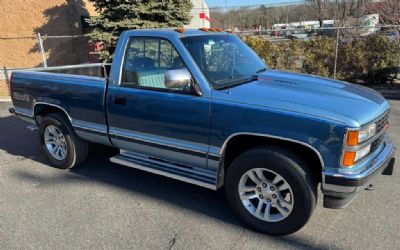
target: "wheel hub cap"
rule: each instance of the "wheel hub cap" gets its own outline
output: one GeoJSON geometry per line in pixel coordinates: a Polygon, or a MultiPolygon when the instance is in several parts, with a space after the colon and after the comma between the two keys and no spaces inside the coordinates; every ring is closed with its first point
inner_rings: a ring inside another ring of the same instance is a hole
{"type": "Polygon", "coordinates": [[[260,198],[266,200],[269,199],[273,199],[273,194],[274,196],[275,192],[271,191],[268,187],[258,186],[257,190],[257,194],[262,197],[264,198],[260,198]]]}
{"type": "Polygon", "coordinates": [[[45,128],[44,135],[44,139],[46,146],[47,149],[50,155],[57,160],[61,161],[65,159],[67,155],[67,143],[65,138],[61,131],[56,127],[52,125],[50,125],[45,128]]]}
{"type": "Polygon", "coordinates": [[[293,208],[294,200],[292,189],[283,177],[271,170],[260,168],[256,168],[248,171],[240,178],[238,189],[242,203],[250,214],[251,214],[259,219],[269,222],[275,222],[280,221],[288,217],[293,208]]]}

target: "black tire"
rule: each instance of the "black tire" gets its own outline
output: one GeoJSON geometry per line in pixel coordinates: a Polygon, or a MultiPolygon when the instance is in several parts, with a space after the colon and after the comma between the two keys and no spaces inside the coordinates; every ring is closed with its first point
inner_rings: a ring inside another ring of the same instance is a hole
{"type": "Polygon", "coordinates": [[[317,182],[310,170],[297,155],[280,147],[271,146],[267,147],[262,147],[251,149],[243,153],[234,160],[227,171],[225,179],[225,190],[226,196],[230,205],[241,220],[248,225],[258,230],[271,235],[283,235],[295,232],[302,228],[308,221],[315,207],[317,198],[317,182]],[[241,177],[248,171],[255,168],[262,168],[273,171],[285,179],[292,189],[294,199],[292,211],[285,219],[277,222],[270,222],[259,219],[251,214],[245,207],[240,198],[238,187],[241,177]]]}
{"type": "Polygon", "coordinates": [[[88,143],[80,139],[75,133],[69,121],[63,114],[59,113],[51,113],[43,118],[39,126],[39,136],[40,142],[42,149],[50,163],[54,167],[62,169],[68,169],[76,166],[82,163],[87,158],[88,152],[88,143]],[[67,152],[66,157],[62,160],[58,160],[51,155],[46,146],[44,137],[45,129],[50,125],[55,127],[64,135],[67,146],[67,152]]]}

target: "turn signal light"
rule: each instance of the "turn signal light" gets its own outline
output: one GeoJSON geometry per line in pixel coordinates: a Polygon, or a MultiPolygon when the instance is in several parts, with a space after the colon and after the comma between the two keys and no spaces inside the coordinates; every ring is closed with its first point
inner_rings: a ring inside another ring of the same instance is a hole
{"type": "Polygon", "coordinates": [[[359,131],[348,131],[347,138],[347,143],[345,143],[349,146],[357,146],[358,144],[359,131]]]}
{"type": "Polygon", "coordinates": [[[184,33],[185,31],[186,30],[182,27],[180,28],[178,28],[173,31],[175,31],[179,33],[184,33]]]}
{"type": "Polygon", "coordinates": [[[208,28],[199,28],[199,30],[204,32],[208,32],[211,30],[208,28]]]}
{"type": "Polygon", "coordinates": [[[347,152],[344,152],[342,165],[345,167],[350,167],[354,165],[355,164],[356,152],[349,151],[345,151],[347,152]]]}

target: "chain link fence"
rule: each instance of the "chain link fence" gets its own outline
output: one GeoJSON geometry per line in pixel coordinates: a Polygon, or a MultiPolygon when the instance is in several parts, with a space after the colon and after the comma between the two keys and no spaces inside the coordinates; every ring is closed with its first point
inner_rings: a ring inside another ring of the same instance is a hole
{"type": "MultiPolygon", "coordinates": [[[[384,83],[399,84],[400,52],[400,25],[387,25],[376,27],[344,27],[306,28],[247,30],[236,32],[260,57],[264,59],[268,66],[275,69],[301,72],[334,78],[367,85],[375,85],[384,83]]],[[[81,64],[97,61],[89,58],[95,54],[95,45],[90,43],[88,36],[82,35],[44,36],[39,34],[31,37],[3,38],[2,42],[15,43],[15,39],[22,40],[32,39],[36,40],[29,53],[36,53],[36,60],[28,67],[42,67],[81,64]],[[39,61],[37,55],[41,55],[39,61]]],[[[0,69],[0,83],[8,85],[10,75],[12,71],[20,68],[7,68],[3,65],[0,69]]]]}
{"type": "MultiPolygon", "coordinates": [[[[9,59],[14,59],[14,53],[16,56],[20,52],[27,54],[28,58],[33,58],[35,59],[27,62],[22,60],[27,56],[23,55],[16,61],[22,61],[21,64],[30,67],[36,67],[40,66],[44,67],[51,66],[59,66],[67,64],[77,64],[89,62],[89,56],[94,48],[90,48],[91,44],[87,35],[42,35],[38,32],[35,36],[13,37],[0,37],[1,52],[4,57],[9,59]],[[40,61],[37,60],[37,57],[31,57],[34,55],[40,55],[40,61]]],[[[7,60],[2,62],[6,64],[10,64],[7,60]]]]}
{"type": "Polygon", "coordinates": [[[274,69],[295,71],[329,77],[367,85],[390,85],[399,83],[400,57],[400,25],[383,25],[385,26],[333,27],[305,29],[306,28],[251,30],[237,32],[248,45],[274,69]]]}
{"type": "Polygon", "coordinates": [[[64,35],[56,36],[42,35],[38,32],[35,36],[11,37],[0,37],[0,95],[7,95],[9,92],[9,79],[13,70],[29,68],[45,67],[69,65],[89,63],[94,63],[99,62],[95,53],[95,45],[91,43],[88,36],[84,35],[64,35]],[[14,67],[10,67],[9,65],[15,65],[14,67]]]}

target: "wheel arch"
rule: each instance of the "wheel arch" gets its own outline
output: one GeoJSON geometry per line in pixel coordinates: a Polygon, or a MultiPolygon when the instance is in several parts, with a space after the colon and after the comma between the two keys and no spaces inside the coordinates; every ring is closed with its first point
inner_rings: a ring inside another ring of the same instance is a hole
{"type": "Polygon", "coordinates": [[[69,121],[72,125],[72,120],[65,108],[61,107],[60,105],[44,102],[36,102],[33,107],[33,114],[35,121],[39,124],[41,120],[41,116],[42,117],[51,113],[59,112],[63,114],[69,121]]]}
{"type": "Polygon", "coordinates": [[[220,174],[224,176],[232,161],[239,155],[245,151],[260,146],[266,146],[271,145],[283,147],[292,151],[312,166],[311,170],[315,173],[319,182],[322,175],[322,171],[324,167],[324,161],[318,150],[310,144],[294,139],[271,135],[266,134],[250,133],[244,132],[242,133],[237,133],[233,134],[226,139],[220,151],[221,158],[220,165],[220,174]]]}

